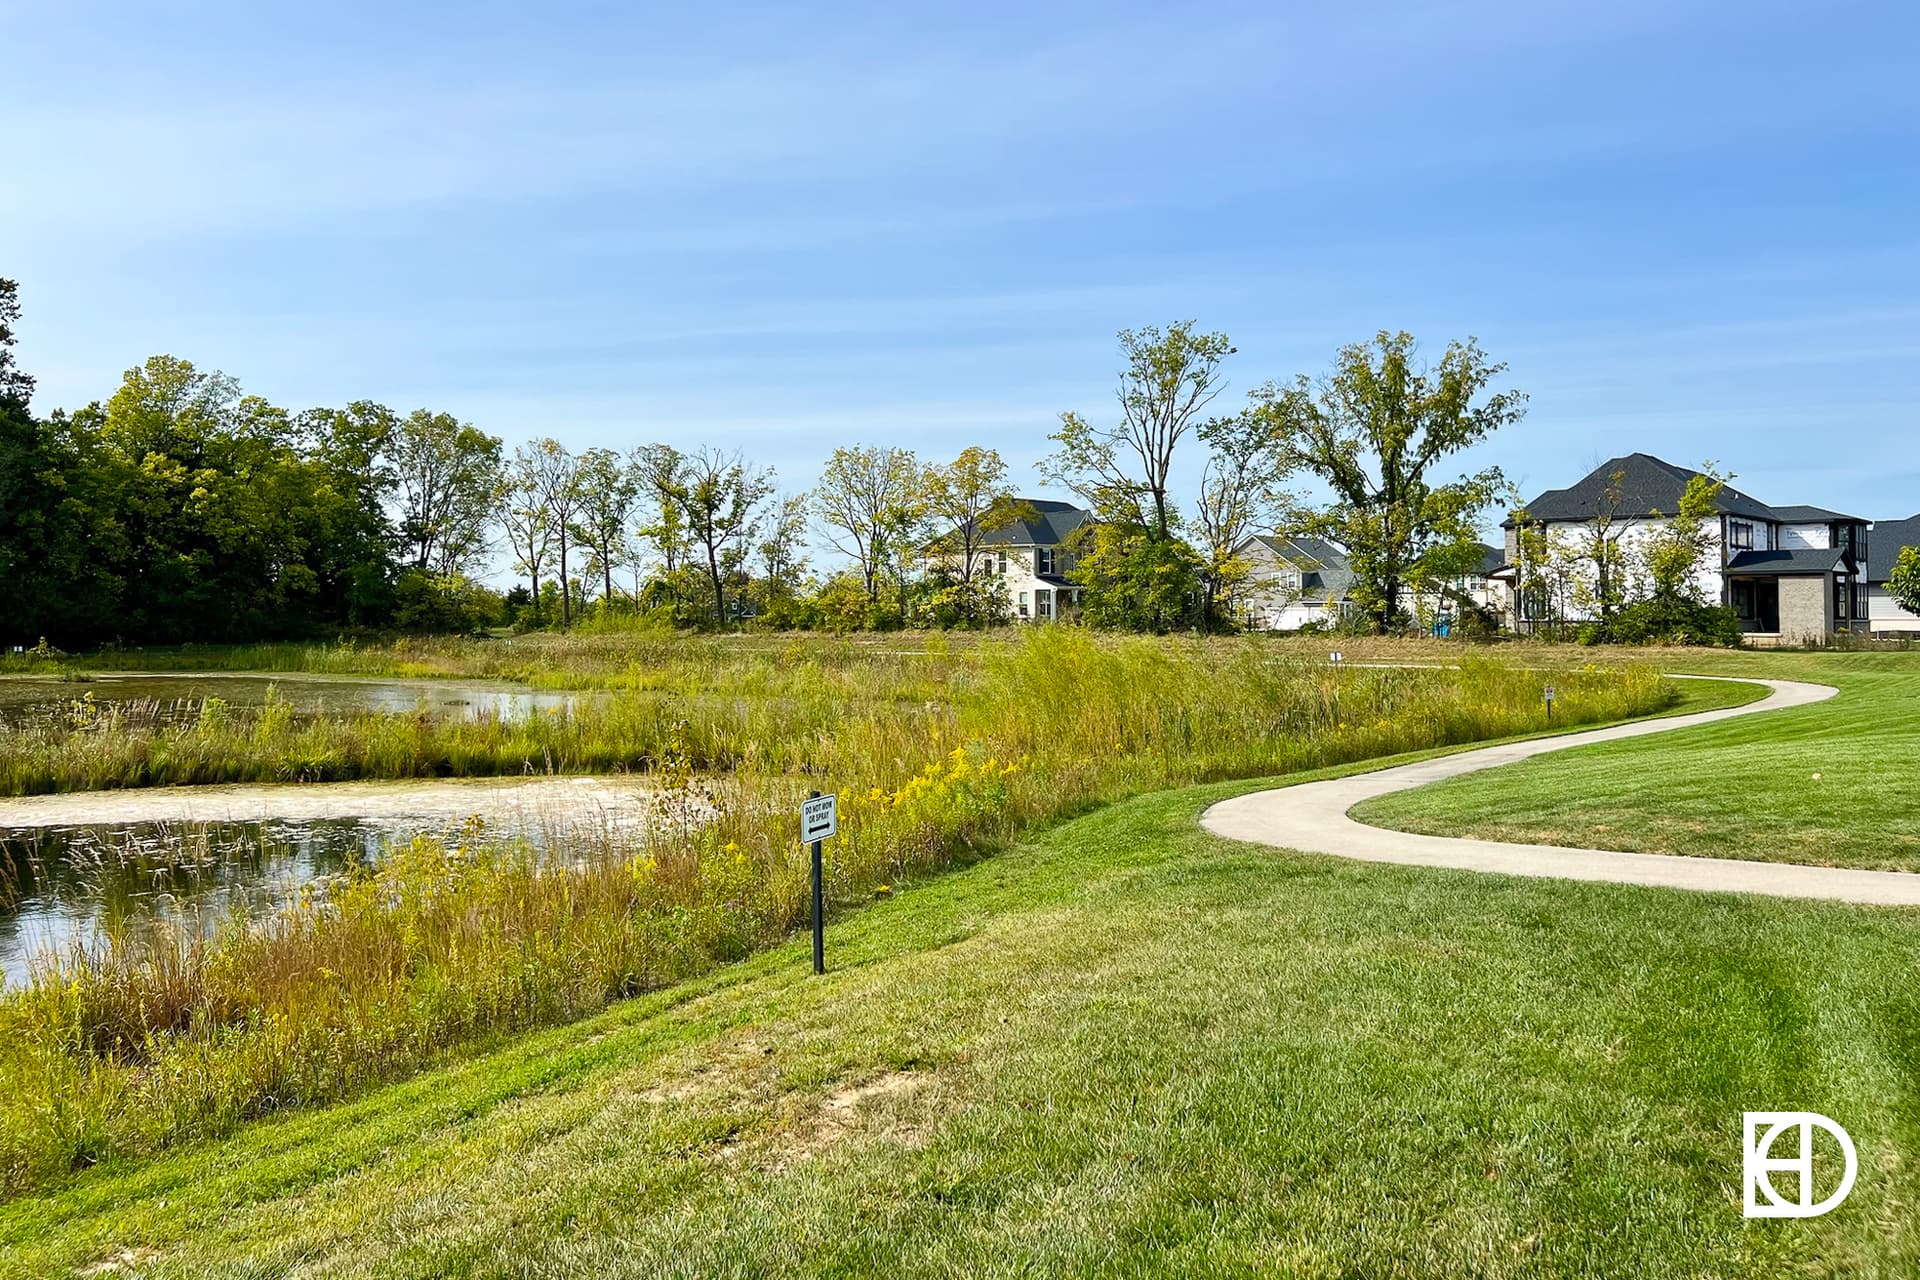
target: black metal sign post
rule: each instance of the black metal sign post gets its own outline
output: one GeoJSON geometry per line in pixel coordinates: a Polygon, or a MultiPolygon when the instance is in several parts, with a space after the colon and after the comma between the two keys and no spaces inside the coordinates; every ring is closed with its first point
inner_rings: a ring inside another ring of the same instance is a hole
{"type": "Polygon", "coordinates": [[[824,839],[837,835],[837,796],[811,791],[802,809],[802,839],[810,845],[811,877],[811,913],[814,974],[824,974],[824,904],[822,847],[824,839]]]}
{"type": "Polygon", "coordinates": [[[1553,713],[1555,697],[1555,689],[1553,685],[1547,684],[1544,691],[1547,722],[1550,726],[1553,722],[1553,713]]]}

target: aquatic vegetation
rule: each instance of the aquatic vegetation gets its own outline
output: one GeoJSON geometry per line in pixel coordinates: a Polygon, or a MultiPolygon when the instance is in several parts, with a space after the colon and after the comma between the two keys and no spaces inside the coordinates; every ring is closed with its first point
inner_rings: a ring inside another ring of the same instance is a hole
{"type": "MultiPolygon", "coordinates": [[[[831,640],[738,655],[733,668],[711,647],[653,670],[631,656],[617,695],[515,724],[438,722],[422,714],[303,720],[284,711],[217,709],[134,733],[121,713],[89,714],[0,752],[14,779],[208,780],[626,768],[653,794],[653,822],[641,831],[603,831],[539,851],[472,824],[452,839],[419,839],[317,886],[281,911],[233,918],[214,931],[110,938],[48,958],[23,988],[0,998],[0,1189],[16,1192],[85,1165],[224,1130],[255,1114],[341,1096],[506,1033],[576,1017],[609,1001],[669,984],[777,942],[806,920],[807,861],[798,841],[797,801],[812,787],[842,794],[841,833],[825,847],[830,902],[848,908],[958,859],[981,856],[1030,828],[1131,793],[1201,781],[1265,775],[1545,728],[1542,673],[1480,659],[1451,670],[1333,667],[1259,643],[1106,638],[1050,627],[988,643],[859,657],[831,640]]],[[[1573,724],[1659,711],[1676,693],[1648,667],[1557,673],[1557,720],[1573,724]]],[[[595,649],[608,681],[617,649],[595,649]]]]}

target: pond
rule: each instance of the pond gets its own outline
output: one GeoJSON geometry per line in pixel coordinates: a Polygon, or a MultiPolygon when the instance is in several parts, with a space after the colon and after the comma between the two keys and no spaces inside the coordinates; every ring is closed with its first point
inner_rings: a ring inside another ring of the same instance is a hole
{"type": "Polygon", "coordinates": [[[161,720],[193,719],[208,698],[218,697],[237,710],[256,708],[265,703],[269,688],[297,714],[411,713],[419,709],[446,719],[523,718],[536,712],[575,707],[583,695],[564,691],[540,691],[504,682],[395,679],[301,674],[155,673],[97,673],[83,680],[69,681],[56,677],[0,675],[0,728],[64,714],[73,701],[90,697],[99,705],[142,704],[161,720]]]}
{"type": "Polygon", "coordinates": [[[305,885],[416,836],[454,834],[477,816],[491,833],[543,847],[619,851],[637,839],[651,819],[648,796],[636,778],[544,777],[526,778],[176,787],[0,799],[0,987],[22,981],[34,956],[95,940],[106,925],[135,938],[165,925],[209,929],[238,907],[258,913],[286,903],[305,885]]]}

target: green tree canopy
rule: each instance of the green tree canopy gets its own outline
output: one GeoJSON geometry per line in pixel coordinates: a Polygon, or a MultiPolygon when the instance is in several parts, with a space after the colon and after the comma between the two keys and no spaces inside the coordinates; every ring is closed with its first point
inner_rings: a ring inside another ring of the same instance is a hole
{"type": "Polygon", "coordinates": [[[1503,487],[1498,467],[1443,481],[1435,473],[1442,462],[1523,416],[1526,396],[1514,390],[1482,395],[1506,366],[1488,361],[1474,339],[1449,344],[1436,366],[1419,365],[1412,335],[1381,331],[1371,343],[1343,347],[1329,373],[1316,382],[1303,375],[1289,386],[1270,385],[1254,392],[1254,405],[1271,425],[1280,470],[1304,472],[1322,481],[1333,495],[1325,506],[1297,510],[1289,522],[1300,531],[1327,538],[1347,548],[1356,577],[1354,595],[1377,632],[1403,625],[1407,590],[1467,571],[1476,559],[1477,518],[1503,487]]]}

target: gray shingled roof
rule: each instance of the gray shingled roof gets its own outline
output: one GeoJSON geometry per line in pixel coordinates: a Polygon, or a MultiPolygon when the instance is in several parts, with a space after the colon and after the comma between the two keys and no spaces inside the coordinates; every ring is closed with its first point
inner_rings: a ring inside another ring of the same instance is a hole
{"type": "MultiPolygon", "coordinates": [[[[1647,517],[1656,511],[1669,516],[1676,514],[1688,483],[1699,472],[1672,464],[1644,453],[1635,453],[1606,461],[1572,487],[1547,491],[1525,506],[1530,518],[1537,521],[1586,521],[1596,516],[1605,504],[1605,496],[1615,473],[1624,473],[1621,482],[1622,497],[1617,514],[1624,517],[1647,517]]],[[[1766,520],[1779,519],[1774,509],[1729,485],[1722,490],[1717,509],[1728,514],[1766,520]]]]}
{"type": "Polygon", "coordinates": [[[1473,572],[1481,576],[1488,576],[1505,564],[1505,550],[1482,543],[1477,544],[1482,552],[1481,557],[1473,572]]]}
{"type": "Polygon", "coordinates": [[[1727,563],[1726,573],[1753,576],[1782,576],[1831,573],[1846,568],[1845,554],[1840,548],[1816,549],[1746,550],[1735,554],[1727,563]]]}
{"type": "Polygon", "coordinates": [[[1875,522],[1868,534],[1867,545],[1868,566],[1867,581],[1874,584],[1884,584],[1904,547],[1920,547],[1920,512],[1904,520],[1875,522]]]}
{"type": "Polygon", "coordinates": [[[981,546],[1056,546],[1062,544],[1070,534],[1091,518],[1090,512],[1062,501],[1029,499],[1015,499],[1027,509],[1028,518],[1018,519],[1003,527],[983,533],[977,542],[981,546]]]}
{"type": "Polygon", "coordinates": [[[1312,603],[1322,603],[1330,596],[1337,600],[1346,598],[1350,595],[1355,576],[1351,570],[1340,568],[1329,568],[1320,570],[1303,572],[1301,576],[1301,592],[1303,600],[1312,603]]]}
{"type": "Polygon", "coordinates": [[[1323,539],[1305,536],[1293,537],[1274,535],[1253,535],[1253,540],[1262,543],[1277,556],[1302,569],[1323,568],[1343,571],[1349,569],[1350,561],[1347,553],[1336,545],[1323,539]]]}
{"type": "Polygon", "coordinates": [[[1811,505],[1789,505],[1775,508],[1778,518],[1786,523],[1865,522],[1863,517],[1854,516],[1811,505]]]}

